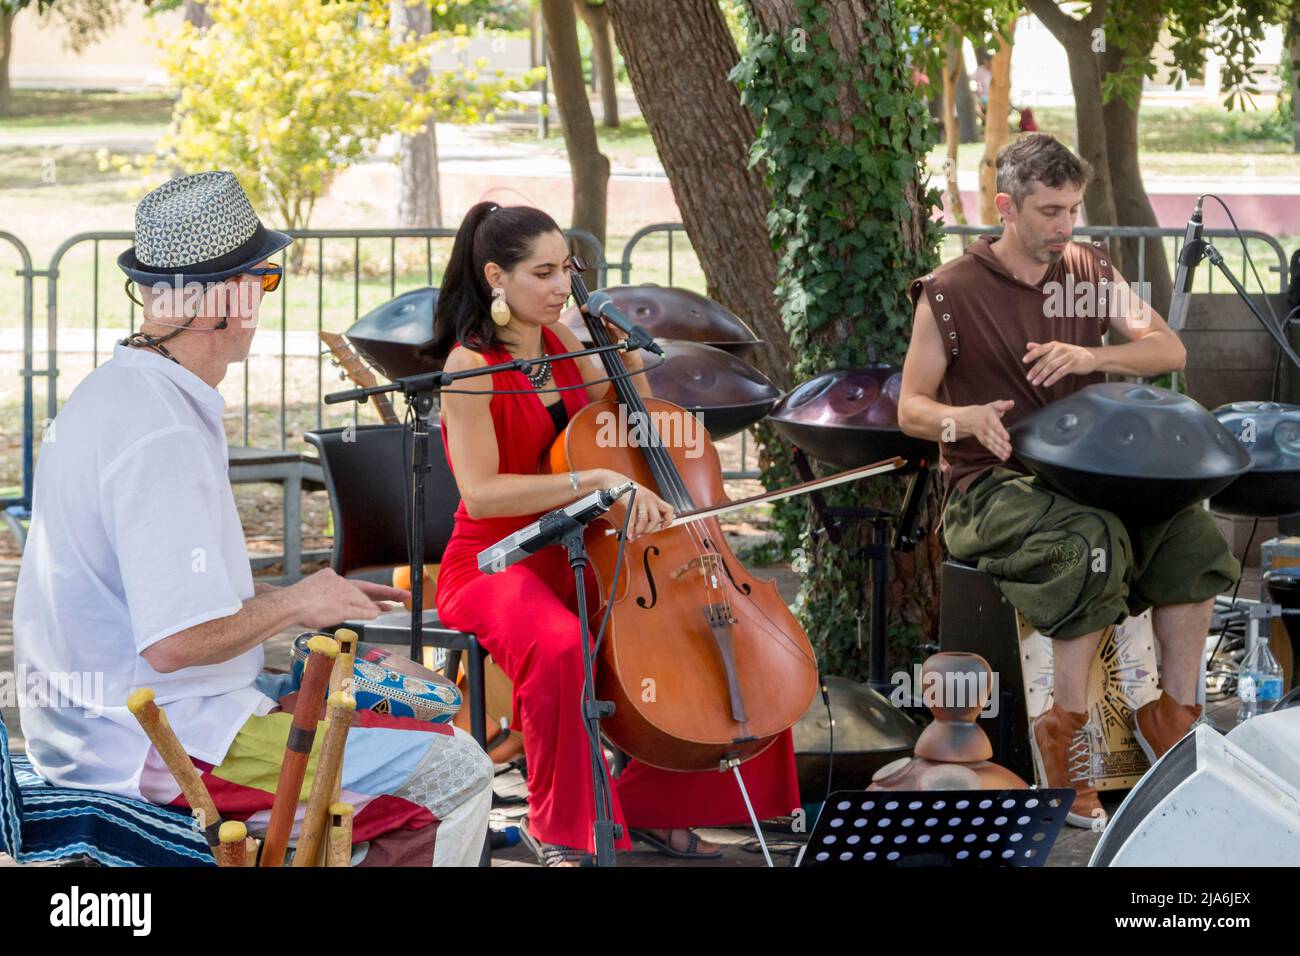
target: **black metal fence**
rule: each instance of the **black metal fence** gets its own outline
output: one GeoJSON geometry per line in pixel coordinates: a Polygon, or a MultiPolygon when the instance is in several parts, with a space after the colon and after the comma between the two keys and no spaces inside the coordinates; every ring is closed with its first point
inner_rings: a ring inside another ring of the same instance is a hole
{"type": "MultiPolygon", "coordinates": [[[[280,288],[278,304],[262,315],[263,330],[256,341],[263,351],[243,364],[242,446],[288,448],[291,407],[304,401],[301,393],[290,394],[289,358],[314,357],[313,419],[300,423],[305,427],[323,427],[327,360],[317,344],[320,330],[342,332],[366,311],[404,290],[441,281],[441,264],[435,255],[435,244],[449,243],[456,233],[451,229],[319,229],[292,232],[305,263],[301,270],[287,274],[280,288]],[[266,359],[279,369],[279,437],[254,434],[250,363],[266,359]],[[278,333],[278,346],[267,353],[266,342],[278,333]],[[363,306],[367,294],[378,301],[363,306]],[[375,246],[388,252],[374,255],[375,246]]],[[[45,270],[35,270],[27,247],[14,235],[0,232],[0,241],[16,250],[20,263],[23,354],[22,376],[22,493],[0,498],[4,519],[20,535],[18,523],[30,508],[37,415],[33,381],[45,379],[44,421],[53,420],[59,406],[60,338],[89,336],[89,344],[73,351],[90,354],[92,368],[109,348],[100,331],[111,331],[114,339],[135,328],[136,308],[117,292],[120,276],[114,263],[103,261],[104,247],[124,247],[133,240],[130,231],[78,233],[59,245],[45,270]],[[38,354],[34,323],[35,281],[46,280],[45,340],[38,354]],[[90,262],[73,265],[83,249],[90,262]],[[88,323],[68,323],[69,315],[82,320],[88,311],[88,323]],[[105,283],[113,296],[102,294],[105,283]]],[[[598,252],[594,266],[601,286],[611,277],[626,285],[653,260],[657,273],[673,285],[681,270],[682,256],[694,256],[681,223],[657,223],[641,228],[628,239],[617,262],[609,262],[601,244],[580,229],[566,233],[598,252]],[[645,242],[662,237],[665,247],[648,252],[645,242]]],[[[1184,230],[1169,228],[1080,226],[1074,234],[1094,239],[1141,238],[1135,274],[1127,277],[1132,282],[1146,282],[1148,256],[1161,255],[1175,263],[1184,230]]],[[[1239,239],[1243,262],[1250,243],[1284,292],[1287,284],[1287,256],[1276,239],[1259,231],[1205,230],[1206,237],[1239,239]]],[[[1000,231],[998,226],[945,226],[945,253],[956,253],[952,240],[963,246],[974,236],[1000,231]]],[[[729,471],[727,477],[757,477],[757,470],[747,467],[748,439],[741,433],[740,468],[729,471]]],[[[1214,290],[1213,270],[1204,269],[1197,283],[1214,290]]]]}

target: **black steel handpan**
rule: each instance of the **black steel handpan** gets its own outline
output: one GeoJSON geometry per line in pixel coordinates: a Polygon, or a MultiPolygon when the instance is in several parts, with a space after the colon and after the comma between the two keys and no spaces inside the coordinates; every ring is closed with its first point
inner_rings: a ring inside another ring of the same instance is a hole
{"type": "MultiPolygon", "coordinates": [[[[649,284],[614,286],[604,290],[631,322],[643,328],[655,338],[697,342],[719,348],[741,357],[747,356],[761,341],[739,317],[713,300],[690,290],[649,284]]],[[[584,344],[590,344],[590,337],[584,322],[577,315],[566,315],[565,322],[584,344]]]]}
{"type": "Polygon", "coordinates": [[[1090,385],[1025,417],[1010,428],[1014,456],[1045,484],[1078,501],[1139,521],[1161,520],[1224,489],[1252,466],[1250,457],[1220,421],[1191,398],[1154,386],[1118,382],[1090,385]]]}
{"type": "MultiPolygon", "coordinates": [[[[826,680],[834,722],[833,777],[838,789],[861,789],[866,787],[877,770],[900,757],[910,756],[921,729],[886,697],[866,685],[841,677],[829,676],[826,680]]],[[[824,701],[818,695],[803,717],[792,729],[797,773],[803,802],[811,802],[824,798],[831,742],[830,721],[824,701]]]]}
{"type": "Polygon", "coordinates": [[[421,352],[432,340],[433,316],[439,290],[433,287],[425,287],[404,293],[368,313],[356,322],[345,334],[363,357],[390,380],[406,376],[439,370],[442,364],[421,352]]]}
{"type": "Polygon", "coordinates": [[[770,413],[769,420],[782,435],[812,458],[845,469],[856,467],[897,456],[915,464],[923,459],[931,463],[937,460],[938,450],[935,443],[908,436],[898,427],[898,397],[901,384],[901,371],[895,366],[881,363],[857,368],[830,371],[799,385],[785,396],[770,413]]]}
{"type": "Polygon", "coordinates": [[[658,340],[665,353],[662,359],[650,353],[644,353],[648,381],[655,396],[677,404],[700,416],[712,439],[716,441],[737,433],[764,418],[780,396],[780,392],[760,371],[733,354],[701,343],[689,341],[658,340]]]}
{"type": "Polygon", "coordinates": [[[1253,461],[1253,468],[1210,499],[1210,508],[1218,513],[1255,517],[1277,517],[1300,512],[1300,405],[1251,401],[1231,403],[1215,409],[1213,414],[1239,441],[1253,461]]]}

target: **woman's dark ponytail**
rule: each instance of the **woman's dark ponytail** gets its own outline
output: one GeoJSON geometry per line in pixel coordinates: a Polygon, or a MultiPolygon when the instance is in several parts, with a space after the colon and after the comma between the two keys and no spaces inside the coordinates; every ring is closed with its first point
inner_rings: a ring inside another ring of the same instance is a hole
{"type": "Polygon", "coordinates": [[[483,272],[487,263],[494,262],[507,272],[530,254],[537,236],[550,232],[561,232],[560,228],[547,213],[529,206],[502,206],[489,202],[481,202],[470,208],[459,227],[441,285],[433,319],[433,337],[425,351],[441,364],[456,343],[477,351],[499,345],[498,327],[490,319],[491,292],[483,272]]]}

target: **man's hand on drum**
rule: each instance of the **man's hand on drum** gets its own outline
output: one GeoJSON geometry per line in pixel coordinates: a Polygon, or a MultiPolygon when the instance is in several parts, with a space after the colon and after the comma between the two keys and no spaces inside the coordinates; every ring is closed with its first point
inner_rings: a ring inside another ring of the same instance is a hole
{"type": "Polygon", "coordinates": [[[1026,376],[1032,385],[1050,387],[1068,374],[1085,375],[1097,371],[1098,357],[1092,350],[1083,346],[1053,341],[1045,343],[1027,342],[1027,351],[1022,360],[1025,364],[1033,363],[1026,376]]]}
{"type": "Polygon", "coordinates": [[[960,411],[962,416],[958,423],[960,431],[959,437],[974,436],[983,446],[994,454],[1001,460],[1006,461],[1011,453],[1011,439],[1001,420],[1002,416],[1013,407],[1014,402],[1010,400],[999,400],[983,405],[964,406],[960,411]]]}
{"type": "Polygon", "coordinates": [[[310,628],[327,627],[349,619],[370,620],[398,605],[389,602],[400,602],[409,597],[409,592],[376,583],[348,580],[327,567],[284,589],[285,594],[293,600],[297,609],[296,622],[310,628]]]}

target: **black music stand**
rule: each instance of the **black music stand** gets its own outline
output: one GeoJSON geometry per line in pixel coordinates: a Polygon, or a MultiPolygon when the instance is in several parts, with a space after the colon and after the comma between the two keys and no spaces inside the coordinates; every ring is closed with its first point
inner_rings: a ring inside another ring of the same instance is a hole
{"type": "Polygon", "coordinates": [[[970,868],[1043,866],[1060,832],[1075,795],[1072,788],[1036,789],[913,791],[836,791],[824,804],[796,867],[951,867],[970,868]]]}

